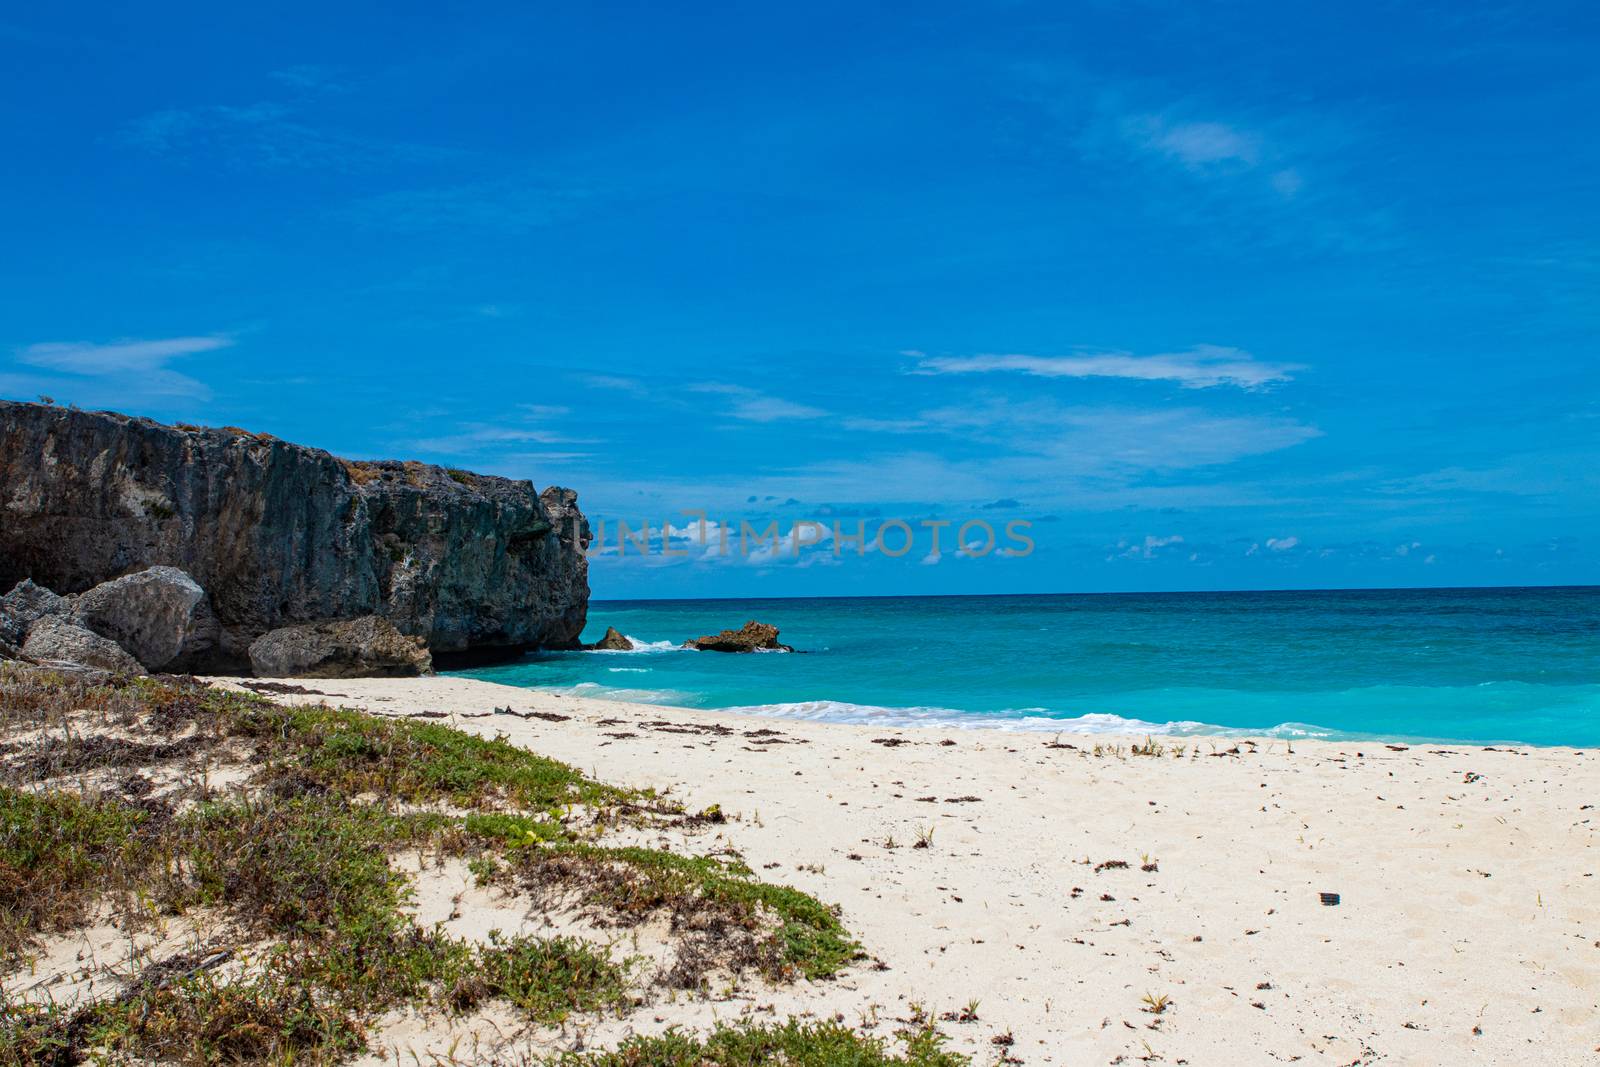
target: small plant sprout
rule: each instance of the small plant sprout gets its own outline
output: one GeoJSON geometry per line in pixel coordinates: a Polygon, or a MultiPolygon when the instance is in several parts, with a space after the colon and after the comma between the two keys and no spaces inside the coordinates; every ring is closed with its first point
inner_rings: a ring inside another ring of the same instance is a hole
{"type": "Polygon", "coordinates": [[[1158,996],[1147,992],[1141,1000],[1145,1006],[1142,1010],[1153,1015],[1162,1015],[1173,1004],[1170,996],[1163,994],[1158,996]]]}
{"type": "Polygon", "coordinates": [[[913,848],[920,849],[931,849],[936,827],[931,824],[916,828],[916,838],[913,848]]]}

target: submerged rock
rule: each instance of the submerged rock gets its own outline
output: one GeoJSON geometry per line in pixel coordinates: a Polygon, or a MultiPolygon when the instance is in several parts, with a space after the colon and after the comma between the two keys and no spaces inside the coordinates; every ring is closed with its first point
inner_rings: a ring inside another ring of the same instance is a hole
{"type": "Polygon", "coordinates": [[[136,659],[115,642],[84,627],[65,615],[47,615],[34,622],[20,651],[25,657],[44,665],[66,664],[98,669],[118,674],[140,675],[144,669],[136,659]]]}
{"type": "Polygon", "coordinates": [[[551,488],[537,494],[532,484],[410,462],[355,462],[243,429],[170,426],[108,412],[85,412],[48,405],[0,401],[0,483],[6,490],[0,521],[0,589],[27,577],[64,593],[81,593],[103,582],[158,564],[179,568],[208,593],[220,628],[209,668],[244,666],[251,643],[268,631],[295,624],[378,615],[442,653],[575,646],[586,620],[588,527],[570,489],[551,488]]]}
{"type": "Polygon", "coordinates": [[[752,620],[737,630],[725,630],[715,635],[702,636],[686,642],[684,647],[704,651],[733,652],[750,652],[762,650],[793,651],[792,647],[778,643],[778,627],[752,620]]]}
{"type": "Polygon", "coordinates": [[[425,640],[400,633],[388,620],[370,614],[361,618],[294,625],[267,632],[251,644],[249,651],[252,668],[258,677],[403,677],[432,673],[432,664],[425,640]]]}
{"type": "Polygon", "coordinates": [[[204,660],[216,643],[220,629],[205,592],[189,575],[173,567],[157,566],[98,585],[74,599],[74,613],[81,623],[102,636],[115,641],[151,671],[191,668],[204,660]]]}
{"type": "Polygon", "coordinates": [[[587,646],[591,650],[631,651],[634,647],[632,641],[625,635],[613,627],[608,627],[604,635],[600,641],[587,646]]]}

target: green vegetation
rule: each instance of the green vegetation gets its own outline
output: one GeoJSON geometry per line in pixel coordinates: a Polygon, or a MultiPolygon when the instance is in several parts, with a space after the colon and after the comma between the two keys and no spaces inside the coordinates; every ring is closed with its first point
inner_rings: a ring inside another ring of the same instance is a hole
{"type": "MultiPolygon", "coordinates": [[[[174,1062],[337,1062],[365,1046],[364,1026],[387,1009],[434,1004],[465,1013],[494,998],[508,1001],[535,1025],[556,1025],[575,1013],[627,1012],[654,986],[707,989],[709,975],[754,971],[773,981],[834,976],[861,953],[832,908],[792,888],[760,882],[740,861],[602,843],[608,829],[626,824],[695,826],[698,818],[646,791],[615,788],[501,739],[484,739],[429,721],[386,719],[324,706],[289,706],[180,679],[143,679],[100,687],[0,663],[0,724],[57,728],[25,744],[0,744],[0,975],[20,965],[39,938],[107,913],[130,931],[156,917],[209,909],[228,919],[229,937],[148,966],[117,995],[70,1009],[0,996],[0,1063],[78,1063],[92,1050],[174,1062]],[[497,937],[481,945],[421,927],[408,914],[412,883],[391,861],[410,854],[465,858],[478,880],[524,894],[576,895],[602,925],[628,927],[664,914],[674,932],[674,962],[653,976],[601,946],[570,938],[497,937]],[[244,781],[220,793],[200,766],[222,763],[244,770],[244,781]],[[190,767],[159,795],[143,770],[190,767]]],[[[596,1063],[756,1063],[784,1057],[794,1064],[954,1063],[932,1032],[909,1035],[905,1060],[839,1026],[723,1029],[703,1041],[681,1035],[628,1045],[596,1063]]]]}
{"type": "Polygon", "coordinates": [[[275,777],[349,794],[371,793],[411,803],[446,802],[465,807],[513,806],[520,810],[558,818],[579,804],[615,817],[651,799],[648,794],[593,782],[569,766],[498,739],[485,739],[436,723],[403,719],[381,719],[354,711],[317,706],[282,707],[257,699],[231,707],[232,733],[268,743],[275,777]]]}
{"type": "MultiPolygon", "coordinates": [[[[790,888],[756,881],[744,865],[644,848],[608,848],[577,843],[560,843],[514,854],[512,870],[531,886],[579,886],[587,903],[620,921],[638,921],[663,909],[670,911],[675,928],[715,930],[735,963],[756,968],[777,981],[798,974],[810,979],[831,977],[860,955],[859,946],[848,936],[834,911],[806,894],[790,888]],[[767,915],[777,918],[776,929],[765,931],[767,915]]],[[[687,988],[697,986],[706,968],[680,967],[672,983],[687,988]]]]}
{"type": "Polygon", "coordinates": [[[756,1067],[778,1063],[789,1067],[887,1067],[892,1064],[913,1067],[964,1067],[968,1058],[941,1049],[942,1037],[931,1027],[907,1034],[905,1055],[894,1055],[882,1039],[861,1035],[840,1024],[831,1022],[807,1023],[793,1020],[781,1025],[761,1026],[750,1023],[722,1025],[704,1038],[676,1032],[654,1037],[635,1037],[624,1042],[615,1051],[568,1054],[553,1061],[563,1067],[756,1067]]]}
{"type": "Polygon", "coordinates": [[[35,795],[0,789],[0,968],[15,962],[28,941],[41,930],[66,928],[80,920],[91,899],[106,887],[121,860],[133,851],[144,814],[119,803],[88,801],[67,793],[35,795]]]}
{"type": "Polygon", "coordinates": [[[570,1012],[599,1012],[623,1007],[628,1001],[627,968],[614,962],[608,953],[575,938],[516,938],[506,941],[494,937],[491,946],[482,949],[470,976],[458,978],[451,991],[452,1002],[459,1008],[487,997],[504,997],[536,1021],[549,1025],[561,1022],[570,1012]]]}

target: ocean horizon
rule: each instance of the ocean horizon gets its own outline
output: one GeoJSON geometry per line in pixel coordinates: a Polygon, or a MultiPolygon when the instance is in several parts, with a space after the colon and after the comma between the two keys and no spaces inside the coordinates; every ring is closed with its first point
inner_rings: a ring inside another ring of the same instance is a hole
{"type": "Polygon", "coordinates": [[[1092,735],[1219,736],[1600,746],[1600,586],[1549,586],[1140,593],[1084,593],[592,601],[584,639],[593,642],[612,625],[635,642],[633,651],[538,651],[510,663],[458,672],[467,676],[549,692],[646,703],[889,727],[927,725],[1092,735]],[[688,638],[740,625],[750,618],[774,624],[797,652],[740,656],[681,649],[688,638]]]}

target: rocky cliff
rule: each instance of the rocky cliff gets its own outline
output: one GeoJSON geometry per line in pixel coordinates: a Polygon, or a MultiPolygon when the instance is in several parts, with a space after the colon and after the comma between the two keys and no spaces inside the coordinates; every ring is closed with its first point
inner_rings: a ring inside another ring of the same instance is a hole
{"type": "Polygon", "coordinates": [[[246,430],[162,425],[146,419],[0,400],[0,591],[24,578],[69,595],[158,563],[181,568],[204,588],[221,629],[212,667],[245,666],[253,639],[282,625],[378,615],[444,654],[574,645],[587,617],[587,526],[571,489],[551,488],[538,495],[531,484],[409,462],[354,462],[246,430]]]}

